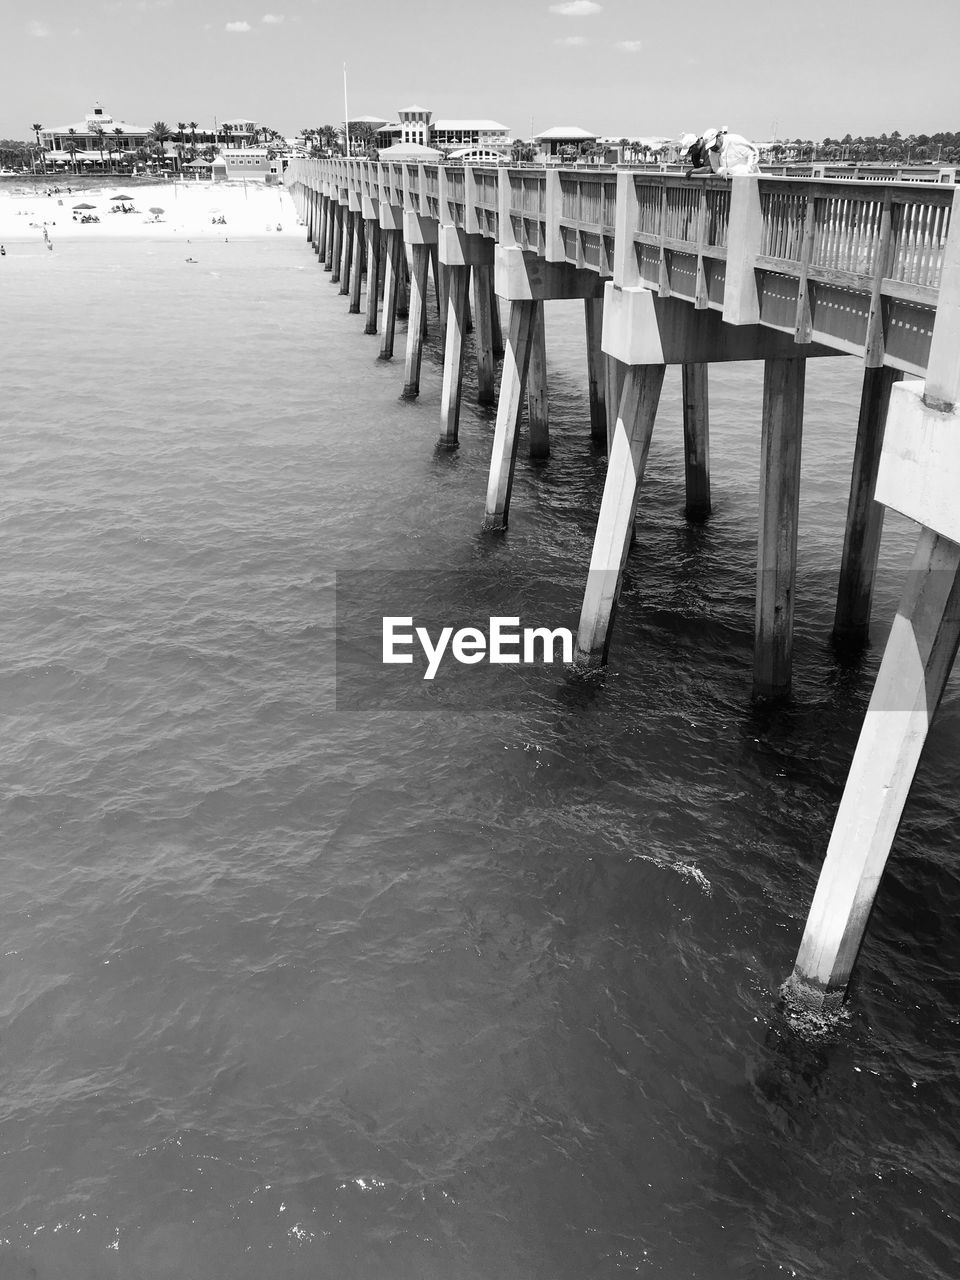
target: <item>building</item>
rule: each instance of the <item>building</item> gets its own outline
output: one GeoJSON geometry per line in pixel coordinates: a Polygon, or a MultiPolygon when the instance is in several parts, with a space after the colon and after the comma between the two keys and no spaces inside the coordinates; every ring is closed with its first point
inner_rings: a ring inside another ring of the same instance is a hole
{"type": "Polygon", "coordinates": [[[557,126],[536,135],[533,140],[545,157],[562,159],[574,157],[587,148],[593,148],[598,142],[598,136],[576,126],[557,126]]]}
{"type": "Polygon", "coordinates": [[[490,119],[441,119],[434,121],[430,110],[414,105],[399,110],[399,121],[384,123],[376,132],[378,146],[382,149],[397,144],[428,147],[447,152],[451,151],[508,155],[513,141],[506,126],[490,119]]]}
{"type": "MultiPolygon", "coordinates": [[[[98,102],[92,111],[74,123],[40,129],[39,134],[45,161],[52,164],[107,165],[115,162],[116,157],[129,161],[140,147],[154,147],[151,137],[152,125],[136,124],[113,117],[98,102]]],[[[179,123],[166,122],[170,137],[164,142],[164,154],[172,167],[179,155],[178,148],[198,150],[207,147],[220,150],[243,149],[254,145],[260,128],[255,121],[239,118],[216,123],[212,127],[192,121],[179,128],[179,123]]]]}

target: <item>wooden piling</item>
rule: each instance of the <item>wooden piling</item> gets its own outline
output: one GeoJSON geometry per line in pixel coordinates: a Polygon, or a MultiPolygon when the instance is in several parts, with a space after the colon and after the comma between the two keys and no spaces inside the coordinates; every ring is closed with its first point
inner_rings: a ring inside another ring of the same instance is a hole
{"type": "Polygon", "coordinates": [[[472,268],[477,321],[476,342],[478,385],[478,404],[495,404],[495,366],[493,320],[493,279],[494,271],[492,265],[477,265],[472,268]]]}
{"type": "Polygon", "coordinates": [[[400,230],[387,230],[381,232],[386,238],[384,290],[381,342],[379,359],[392,359],[394,352],[394,342],[397,311],[397,300],[398,278],[402,253],[402,239],[400,230]]]}
{"type": "Polygon", "coordinates": [[[587,374],[591,440],[606,447],[607,440],[606,385],[604,358],[601,346],[602,331],[603,297],[584,299],[584,308],[587,357],[587,374]]]}
{"type": "Polygon", "coordinates": [[[352,215],[353,231],[353,239],[352,262],[350,280],[350,299],[349,314],[359,314],[361,309],[360,300],[364,262],[364,223],[361,213],[355,211],[352,215]]]}
{"type": "Polygon", "coordinates": [[[760,499],[753,687],[755,696],[770,697],[788,693],[791,681],[802,428],[805,376],[805,359],[777,359],[765,360],[762,419],[760,499]]]}
{"type": "Polygon", "coordinates": [[[580,666],[595,667],[606,663],[612,634],[623,569],[630,546],[638,495],[650,446],[665,370],[664,365],[626,366],[622,394],[618,409],[577,636],[576,661],[580,666]]]}
{"type": "Polygon", "coordinates": [[[321,265],[325,262],[329,205],[329,197],[322,195],[319,197],[320,213],[318,234],[315,244],[316,254],[321,265]]]}
{"type": "Polygon", "coordinates": [[[535,303],[529,299],[510,302],[509,326],[501,378],[494,442],[491,459],[483,526],[487,531],[504,531],[507,526],[518,442],[518,424],[526,386],[535,320],[535,303]]]}
{"type": "Polygon", "coordinates": [[[342,256],[339,279],[340,283],[339,294],[344,295],[349,294],[350,286],[350,275],[353,258],[354,236],[354,226],[358,215],[344,206],[343,211],[342,251],[342,256]]]}
{"type": "Polygon", "coordinates": [[[613,356],[604,354],[604,370],[605,384],[604,399],[606,414],[606,432],[608,457],[616,426],[627,366],[613,356]]]}
{"type": "Polygon", "coordinates": [[[381,239],[379,223],[375,218],[365,218],[367,245],[367,281],[365,334],[377,334],[378,304],[381,249],[381,239]]]}
{"type": "Polygon", "coordinates": [[[544,301],[536,301],[535,306],[535,317],[526,391],[529,433],[529,457],[545,459],[549,456],[549,422],[544,313],[544,301]]]}
{"type": "Polygon", "coordinates": [[[955,660],[960,640],[960,546],[924,527],[919,536],[905,591],[891,630],[851,767],[787,992],[812,1009],[830,1009],[842,1001],[927,735],[955,660]]]}
{"type": "Polygon", "coordinates": [[[904,376],[899,370],[881,366],[864,369],[856,444],[855,448],[833,633],[834,640],[841,645],[861,646],[868,638],[873,589],[882,535],[884,507],[874,499],[891,387],[904,376]]]}
{"type": "Polygon", "coordinates": [[[422,356],[425,328],[425,304],[430,245],[414,243],[410,247],[412,259],[412,269],[410,273],[410,296],[405,359],[403,398],[410,399],[419,396],[422,356]]]}
{"type": "Polygon", "coordinates": [[[334,206],[333,229],[333,234],[330,254],[331,264],[331,283],[339,283],[342,261],[345,208],[337,201],[334,206]]]}
{"type": "Polygon", "coordinates": [[[462,394],[463,368],[463,342],[465,331],[470,272],[470,266],[446,266],[448,306],[445,330],[443,380],[441,396],[441,419],[442,427],[440,443],[451,448],[458,445],[459,416],[462,394]]]}
{"type": "Polygon", "coordinates": [[[709,432],[708,365],[704,363],[690,363],[682,365],[683,428],[686,502],[685,513],[690,520],[703,520],[711,514],[711,503],[709,463],[709,432]]]}

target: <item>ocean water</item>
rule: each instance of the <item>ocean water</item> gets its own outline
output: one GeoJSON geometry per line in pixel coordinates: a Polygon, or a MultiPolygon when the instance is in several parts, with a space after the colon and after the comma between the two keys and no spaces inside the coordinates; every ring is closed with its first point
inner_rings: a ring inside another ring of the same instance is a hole
{"type": "Polygon", "coordinates": [[[550,667],[516,677],[508,705],[377,687],[364,704],[335,672],[336,581],[407,583],[438,612],[459,610],[458,581],[507,612],[532,600],[553,625],[575,625],[606,463],[588,441],[581,313],[574,303],[547,307],[553,455],[546,464],[519,458],[509,533],[497,539],[479,533],[494,414],[476,405],[469,371],[458,452],[437,452],[440,357],[432,324],[419,403],[401,402],[402,357],[387,363],[304,242],[149,243],[10,245],[0,273],[3,399],[0,679],[3,888],[0,915],[0,1280],[381,1280],[606,1280],[610,1278],[949,1280],[960,1267],[957,1133],[960,706],[954,681],[932,732],[862,953],[845,1019],[815,1040],[785,1020],[776,992],[789,972],[914,536],[906,521],[887,519],[873,643],[860,662],[841,661],[828,644],[860,385],[855,360],[811,362],[807,386],[794,693],[789,705],[763,710],[750,702],[761,370],[740,364],[710,371],[714,516],[703,526],[684,521],[678,371],[667,376],[609,670],[587,681],[550,667]]]}

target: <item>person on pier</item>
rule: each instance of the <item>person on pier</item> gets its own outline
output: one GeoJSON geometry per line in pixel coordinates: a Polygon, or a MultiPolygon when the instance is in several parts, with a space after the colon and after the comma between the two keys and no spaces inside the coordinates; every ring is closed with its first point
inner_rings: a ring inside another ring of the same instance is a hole
{"type": "Polygon", "coordinates": [[[703,136],[687,133],[682,135],[679,147],[679,152],[683,163],[691,166],[686,172],[686,177],[697,176],[706,176],[713,172],[710,162],[708,151],[704,143],[703,136]]]}
{"type": "Polygon", "coordinates": [[[730,133],[725,125],[717,129],[711,128],[704,131],[702,140],[707,152],[710,166],[713,172],[722,177],[728,177],[759,173],[759,152],[755,145],[742,135],[730,133]]]}

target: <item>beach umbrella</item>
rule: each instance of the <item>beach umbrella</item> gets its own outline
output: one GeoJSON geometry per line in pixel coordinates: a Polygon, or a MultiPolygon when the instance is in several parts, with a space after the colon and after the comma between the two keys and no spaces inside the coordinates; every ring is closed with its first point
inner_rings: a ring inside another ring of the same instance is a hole
{"type": "Polygon", "coordinates": [[[134,197],[124,194],[119,194],[109,198],[119,202],[127,202],[134,203],[134,197]]]}
{"type": "Polygon", "coordinates": [[[72,207],[75,210],[91,210],[96,208],[96,206],[92,204],[88,203],[80,203],[72,207]]]}
{"type": "Polygon", "coordinates": [[[163,213],[165,209],[155,206],[151,206],[148,211],[153,214],[158,215],[163,213]]]}

